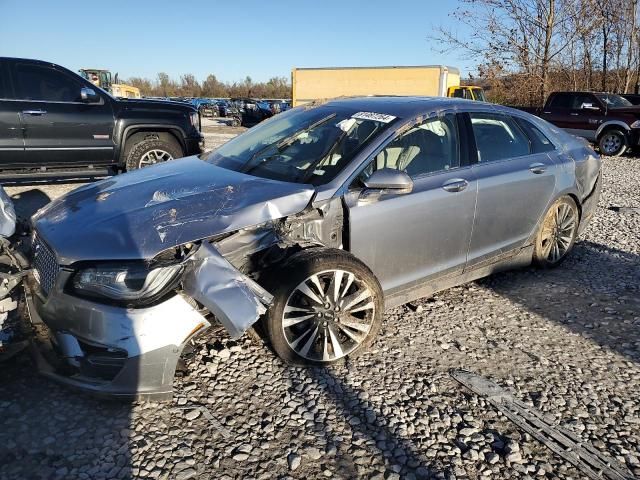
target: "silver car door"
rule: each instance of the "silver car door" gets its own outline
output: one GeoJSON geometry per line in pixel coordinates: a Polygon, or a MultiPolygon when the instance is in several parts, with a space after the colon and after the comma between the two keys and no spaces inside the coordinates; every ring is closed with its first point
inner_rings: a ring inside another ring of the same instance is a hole
{"type": "Polygon", "coordinates": [[[345,195],[349,218],[349,243],[351,252],[366,263],[378,277],[385,292],[400,291],[428,277],[461,271],[465,264],[470,238],[476,198],[476,184],[471,167],[460,164],[460,134],[457,127],[456,115],[449,114],[424,121],[392,140],[373,157],[362,174],[366,177],[383,168],[393,168],[407,172],[413,179],[413,189],[410,193],[372,192],[357,185],[345,195]]]}
{"type": "Polygon", "coordinates": [[[470,113],[470,120],[478,152],[478,162],[471,167],[478,182],[478,190],[476,212],[468,259],[468,267],[470,268],[493,257],[522,247],[534,231],[551,200],[555,189],[557,167],[546,152],[532,153],[531,141],[512,116],[493,113],[470,113]]]}

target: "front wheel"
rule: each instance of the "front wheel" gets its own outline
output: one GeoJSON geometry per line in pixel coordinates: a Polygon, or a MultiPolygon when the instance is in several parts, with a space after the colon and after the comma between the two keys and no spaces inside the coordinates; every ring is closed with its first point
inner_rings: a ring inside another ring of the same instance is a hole
{"type": "Polygon", "coordinates": [[[274,350],[285,362],[296,365],[325,365],[338,362],[363,351],[372,343],[381,325],[384,306],[382,290],[375,276],[364,264],[348,253],[335,249],[315,248],[300,252],[292,256],[286,265],[274,272],[271,291],[274,295],[274,302],[265,319],[266,330],[274,350]]]}
{"type": "Polygon", "coordinates": [[[598,144],[601,154],[608,156],[620,156],[626,151],[627,147],[626,137],[623,131],[613,129],[604,132],[599,139],[598,144]]]}
{"type": "Polygon", "coordinates": [[[126,165],[128,171],[129,171],[172,160],[183,156],[183,152],[181,147],[178,142],[170,138],[166,139],[156,138],[149,138],[136,143],[131,149],[127,158],[126,165]]]}
{"type": "Polygon", "coordinates": [[[579,221],[579,213],[575,202],[571,197],[565,196],[555,201],[546,214],[536,236],[534,248],[534,262],[539,266],[546,268],[551,268],[560,264],[566,257],[573,247],[577,236],[579,221]]]}

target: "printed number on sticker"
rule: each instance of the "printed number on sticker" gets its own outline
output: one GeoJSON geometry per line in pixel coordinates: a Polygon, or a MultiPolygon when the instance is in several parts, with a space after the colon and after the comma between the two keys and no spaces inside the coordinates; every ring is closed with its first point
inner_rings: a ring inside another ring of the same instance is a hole
{"type": "Polygon", "coordinates": [[[379,113],[371,112],[359,112],[352,115],[352,118],[365,120],[369,120],[376,121],[384,123],[389,123],[397,117],[391,115],[379,113]]]}

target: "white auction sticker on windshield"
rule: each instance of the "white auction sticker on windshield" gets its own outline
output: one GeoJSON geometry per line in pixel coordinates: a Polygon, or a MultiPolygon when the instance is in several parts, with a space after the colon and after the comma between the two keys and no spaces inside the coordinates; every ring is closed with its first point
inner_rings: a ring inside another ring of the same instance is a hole
{"type": "Polygon", "coordinates": [[[352,115],[352,118],[365,120],[369,120],[376,121],[384,123],[389,123],[397,117],[391,115],[379,113],[371,112],[359,112],[352,115]]]}

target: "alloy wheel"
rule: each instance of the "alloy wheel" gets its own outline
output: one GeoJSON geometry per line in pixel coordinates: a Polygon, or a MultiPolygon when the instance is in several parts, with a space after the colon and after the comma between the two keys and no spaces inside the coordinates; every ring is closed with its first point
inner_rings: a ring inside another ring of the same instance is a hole
{"type": "Polygon", "coordinates": [[[541,244],[543,257],[549,262],[553,264],[558,262],[566,255],[572,244],[578,225],[577,211],[565,203],[559,203],[550,210],[544,222],[541,234],[541,244]]]}
{"type": "Polygon", "coordinates": [[[168,152],[164,150],[158,149],[154,149],[147,152],[140,158],[138,167],[141,168],[166,161],[173,160],[173,156],[168,152]]]}
{"type": "Polygon", "coordinates": [[[347,355],[364,342],[372,328],[375,311],[375,304],[372,292],[366,284],[352,273],[337,269],[323,271],[311,275],[298,285],[289,296],[285,305],[282,320],[282,327],[285,339],[290,348],[300,356],[308,360],[322,362],[335,361],[347,355]]]}
{"type": "Polygon", "coordinates": [[[619,134],[613,133],[608,133],[603,137],[601,144],[603,151],[604,155],[614,155],[622,148],[623,144],[622,139],[619,134]]]}

